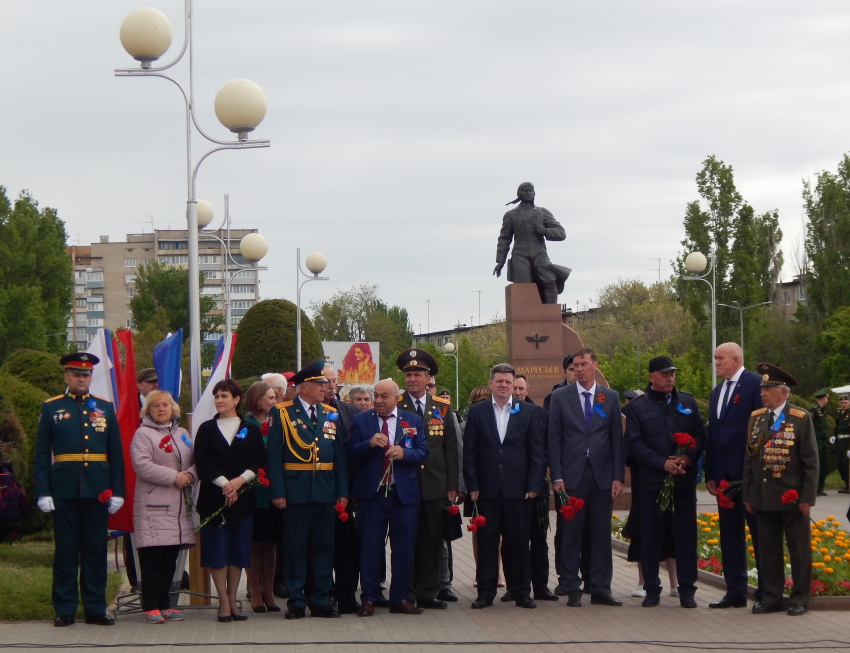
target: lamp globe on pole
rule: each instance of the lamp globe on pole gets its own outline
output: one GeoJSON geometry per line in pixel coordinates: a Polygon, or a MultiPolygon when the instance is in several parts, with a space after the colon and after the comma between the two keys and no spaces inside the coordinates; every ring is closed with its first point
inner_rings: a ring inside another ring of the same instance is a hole
{"type": "Polygon", "coordinates": [[[257,233],[250,233],[243,237],[239,247],[241,255],[248,261],[252,263],[258,262],[265,256],[268,251],[268,245],[266,239],[261,235],[257,233]]]}
{"type": "MultiPolygon", "coordinates": [[[[212,206],[207,200],[199,199],[196,203],[196,210],[197,224],[199,229],[202,229],[209,225],[213,219],[214,215],[214,211],[212,206]]],[[[188,220],[188,206],[185,213],[188,220]]]]}
{"type": "Polygon", "coordinates": [[[265,117],[267,106],[266,98],[261,88],[256,84],[248,80],[238,79],[226,83],[219,89],[214,101],[214,110],[219,121],[232,132],[236,133],[239,140],[247,140],[247,134],[255,129],[265,117]]]}
{"type": "Polygon", "coordinates": [[[703,272],[706,268],[708,264],[706,256],[699,252],[692,252],[685,258],[685,268],[692,273],[697,274],[703,272]]]}
{"type": "Polygon", "coordinates": [[[322,273],[327,268],[327,259],[321,252],[313,252],[306,257],[305,264],[309,272],[316,276],[322,273]]]}
{"type": "Polygon", "coordinates": [[[452,342],[448,342],[442,348],[445,353],[449,354],[453,354],[455,350],[455,346],[452,342]]]}
{"type": "Polygon", "coordinates": [[[172,40],[172,29],[168,18],[161,12],[155,9],[146,7],[137,9],[129,13],[122,22],[119,32],[119,36],[123,47],[132,57],[141,63],[142,68],[150,68],[150,63],[160,58],[170,47],[172,40]]]}

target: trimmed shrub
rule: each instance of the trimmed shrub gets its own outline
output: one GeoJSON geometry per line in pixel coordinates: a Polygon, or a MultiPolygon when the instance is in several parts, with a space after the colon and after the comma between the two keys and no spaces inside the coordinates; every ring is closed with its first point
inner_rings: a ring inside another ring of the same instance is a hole
{"type": "Polygon", "coordinates": [[[24,349],[11,353],[4,367],[7,372],[20,378],[51,396],[62,394],[65,388],[63,377],[63,369],[60,363],[60,357],[50,353],[33,350],[24,349]]]}

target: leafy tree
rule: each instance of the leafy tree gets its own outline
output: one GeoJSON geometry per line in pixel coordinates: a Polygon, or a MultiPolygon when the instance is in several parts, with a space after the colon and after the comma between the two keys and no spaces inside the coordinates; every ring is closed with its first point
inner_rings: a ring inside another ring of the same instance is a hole
{"type": "MultiPolygon", "coordinates": [[[[188,269],[171,267],[153,259],[139,266],[135,282],[136,292],[130,303],[133,319],[137,330],[141,331],[155,319],[158,307],[164,309],[167,320],[167,330],[173,332],[181,327],[188,340],[189,328],[189,306],[188,269]]],[[[217,330],[224,320],[221,316],[207,315],[216,306],[214,301],[210,296],[200,295],[201,328],[202,336],[217,330]]],[[[204,276],[199,274],[200,289],[204,287],[204,276]]]]}
{"type": "Polygon", "coordinates": [[[819,337],[819,343],[825,352],[821,362],[821,371],[823,376],[830,385],[843,385],[850,381],[850,306],[843,306],[835,311],[823,326],[823,330],[819,337]]]}
{"type": "Polygon", "coordinates": [[[68,348],[65,335],[66,323],[71,311],[73,286],[70,260],[65,251],[67,236],[64,225],[53,208],[39,209],[38,203],[24,190],[13,204],[7,199],[5,187],[0,186],[0,312],[0,360],[4,360],[12,351],[22,348],[50,351],[58,354],[65,353],[68,348]]]}
{"type": "Polygon", "coordinates": [[[468,337],[472,345],[484,359],[490,362],[490,366],[507,361],[507,347],[506,322],[502,320],[489,324],[483,328],[475,329],[468,332],[468,337]]]}
{"type": "Polygon", "coordinates": [[[63,370],[58,356],[46,352],[23,349],[15,352],[8,359],[4,367],[5,371],[27,382],[51,396],[55,396],[64,392],[65,384],[63,378],[63,370]]]}
{"type": "MultiPolygon", "coordinates": [[[[238,379],[256,377],[268,372],[296,371],[296,305],[286,300],[275,299],[261,301],[252,306],[244,315],[238,327],[236,343],[231,366],[232,377],[238,379]]],[[[310,320],[302,311],[301,323],[302,329],[302,365],[324,356],[320,338],[310,320]]]]}

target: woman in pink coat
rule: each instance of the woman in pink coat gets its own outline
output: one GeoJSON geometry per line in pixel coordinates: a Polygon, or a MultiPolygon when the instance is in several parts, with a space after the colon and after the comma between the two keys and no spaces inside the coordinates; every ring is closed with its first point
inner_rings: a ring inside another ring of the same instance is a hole
{"type": "Polygon", "coordinates": [[[171,608],[169,594],[179,551],[193,546],[195,541],[192,511],[191,487],[197,480],[193,451],[188,433],[176,424],[180,413],[179,406],[167,391],[153,391],[147,395],[141,413],[142,423],[134,435],[130,449],[132,464],[136,474],[134,506],[134,544],[138,553],[142,585],[142,605],[147,623],[157,624],[184,619],[183,614],[171,608]]]}

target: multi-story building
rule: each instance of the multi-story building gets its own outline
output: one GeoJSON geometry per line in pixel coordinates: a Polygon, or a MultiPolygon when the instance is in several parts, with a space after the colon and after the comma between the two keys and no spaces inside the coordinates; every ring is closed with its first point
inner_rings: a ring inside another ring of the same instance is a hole
{"type": "MultiPolygon", "coordinates": [[[[133,328],[134,324],[130,302],[136,293],[135,281],[138,268],[144,263],[154,258],[167,265],[188,268],[188,243],[186,230],[157,230],[152,233],[128,234],[125,242],[110,242],[108,236],[101,236],[100,241],[85,247],[75,246],[66,248],[73,262],[75,282],[75,308],[67,328],[68,341],[76,343],[78,349],[85,349],[99,328],[133,328]]],[[[224,315],[225,284],[230,278],[231,327],[237,326],[243,315],[259,298],[257,270],[242,270],[226,257],[220,241],[227,243],[234,261],[241,265],[248,265],[239,252],[239,242],[245,235],[257,231],[252,229],[231,229],[228,236],[226,231],[202,233],[199,244],[199,270],[204,274],[205,282],[200,294],[212,297],[215,303],[210,315],[224,315]]],[[[216,333],[207,337],[207,341],[217,341],[222,335],[216,333]]]]}
{"type": "Polygon", "coordinates": [[[785,318],[795,320],[798,305],[805,305],[807,297],[804,277],[797,275],[791,281],[783,282],[778,282],[775,287],[774,301],[778,309],[785,318]]]}

